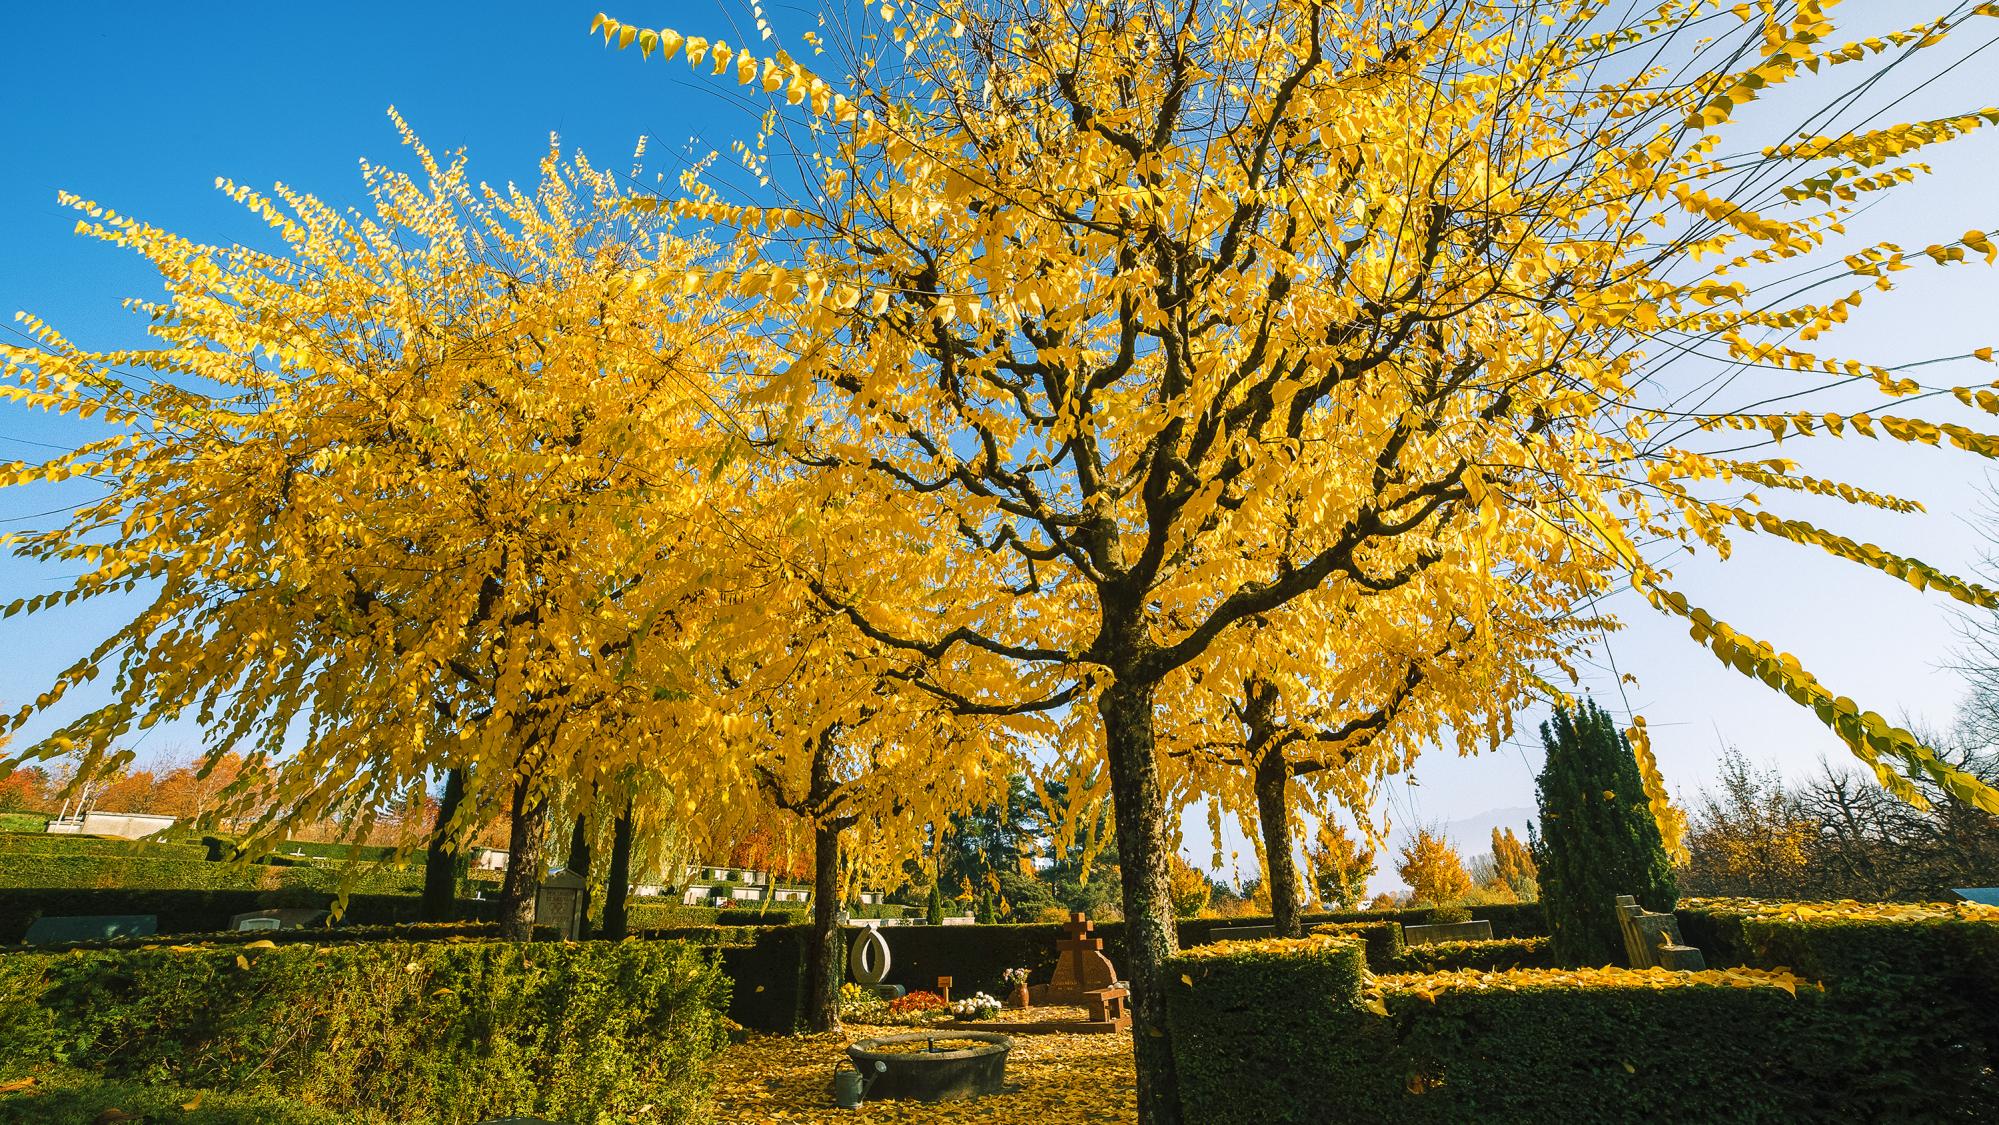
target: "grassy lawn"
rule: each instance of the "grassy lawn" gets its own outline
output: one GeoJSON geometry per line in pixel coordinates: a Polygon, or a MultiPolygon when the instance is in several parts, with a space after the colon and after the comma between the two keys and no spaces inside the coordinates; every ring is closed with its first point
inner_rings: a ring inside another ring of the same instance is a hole
{"type": "Polygon", "coordinates": [[[931,1104],[897,1101],[868,1102],[858,1112],[835,1109],[831,1093],[832,1071],[846,1059],[844,1047],[857,1038],[911,1031],[907,1027],[877,1028],[850,1026],[845,1033],[794,1037],[758,1037],[728,1048],[718,1061],[715,1091],[715,1120],[724,1125],[776,1122],[975,1122],[993,1125],[1043,1125],[1050,1122],[1119,1123],[1136,1121],[1134,1078],[1130,1035],[1016,1035],[1006,1069],[1007,1093],[971,1101],[931,1104]]]}

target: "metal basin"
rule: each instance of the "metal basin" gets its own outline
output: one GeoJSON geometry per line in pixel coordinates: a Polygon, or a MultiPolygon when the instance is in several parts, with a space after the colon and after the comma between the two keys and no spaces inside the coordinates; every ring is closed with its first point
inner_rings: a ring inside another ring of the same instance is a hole
{"type": "Polygon", "coordinates": [[[857,1041],[848,1047],[848,1054],[862,1075],[875,1074],[877,1062],[885,1066],[868,1091],[868,1099],[906,1099],[930,1102],[971,1099],[1003,1090],[1005,1061],[1012,1046],[1012,1039],[1004,1034],[953,1030],[945,1032],[930,1032],[880,1037],[857,1041]],[[978,1045],[952,1050],[909,1049],[909,1045],[930,1042],[959,1042],[974,1040],[978,1045]],[[892,1045],[901,1050],[881,1050],[892,1045]]]}

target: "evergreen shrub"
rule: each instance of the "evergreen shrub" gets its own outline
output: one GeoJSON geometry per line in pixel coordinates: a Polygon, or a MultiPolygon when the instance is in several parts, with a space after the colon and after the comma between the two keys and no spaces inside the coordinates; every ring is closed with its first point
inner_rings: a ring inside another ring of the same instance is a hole
{"type": "Polygon", "coordinates": [[[1607,712],[1588,700],[1579,711],[1559,707],[1541,730],[1547,758],[1538,779],[1539,833],[1532,838],[1542,905],[1556,958],[1568,966],[1622,965],[1627,960],[1614,904],[1619,895],[1632,895],[1646,910],[1671,912],[1676,898],[1676,881],[1631,746],[1607,712]]]}

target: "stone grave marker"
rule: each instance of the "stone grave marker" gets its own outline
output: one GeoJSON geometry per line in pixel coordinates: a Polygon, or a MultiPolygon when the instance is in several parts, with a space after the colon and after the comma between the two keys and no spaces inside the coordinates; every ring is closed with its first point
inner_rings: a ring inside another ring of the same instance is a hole
{"type": "Polygon", "coordinates": [[[1701,971],[1705,969],[1704,957],[1698,949],[1684,944],[1675,914],[1649,912],[1638,905],[1634,896],[1620,895],[1615,898],[1615,907],[1629,962],[1632,968],[1657,967],[1681,971],[1701,971]]]}
{"type": "Polygon", "coordinates": [[[1093,936],[1093,926],[1081,911],[1073,913],[1065,928],[1067,936],[1057,941],[1058,962],[1050,983],[1030,988],[1034,1005],[1061,1005],[1084,1006],[1088,1003],[1087,994],[1097,990],[1116,987],[1119,983],[1114,966],[1102,952],[1102,939],[1093,936]]]}

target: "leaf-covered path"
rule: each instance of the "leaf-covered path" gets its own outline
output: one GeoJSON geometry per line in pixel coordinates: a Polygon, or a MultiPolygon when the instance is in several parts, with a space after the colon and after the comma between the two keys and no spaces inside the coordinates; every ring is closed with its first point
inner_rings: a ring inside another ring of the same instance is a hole
{"type": "Polygon", "coordinates": [[[972,1101],[931,1104],[901,1101],[868,1102],[856,1112],[834,1108],[831,1092],[832,1071],[847,1058],[843,1047],[852,1040],[892,1029],[853,1028],[844,1034],[758,1037],[728,1048],[718,1061],[714,1120],[725,1125],[771,1122],[984,1123],[991,1125],[1041,1125],[1048,1122],[1135,1123],[1134,1073],[1129,1035],[1016,1035],[1006,1070],[1008,1092],[972,1101]]]}

